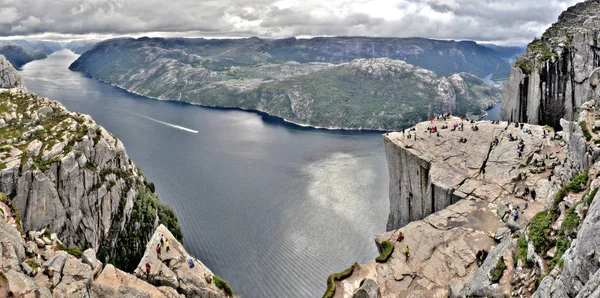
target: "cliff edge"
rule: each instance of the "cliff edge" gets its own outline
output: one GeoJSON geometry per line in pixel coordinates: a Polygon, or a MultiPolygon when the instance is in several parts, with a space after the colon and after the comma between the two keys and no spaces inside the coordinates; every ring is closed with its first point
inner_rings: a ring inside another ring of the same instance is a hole
{"type": "Polygon", "coordinates": [[[505,120],[517,122],[525,122],[533,124],[546,124],[558,129],[560,128],[559,120],[563,118],[570,121],[575,121],[578,116],[579,107],[584,103],[596,87],[590,85],[588,81],[594,70],[600,66],[598,51],[600,22],[597,18],[600,8],[600,0],[589,0],[577,4],[564,11],[559,17],[557,22],[547,29],[540,39],[536,39],[529,44],[525,53],[512,68],[509,78],[504,87],[501,117],[505,120]]]}

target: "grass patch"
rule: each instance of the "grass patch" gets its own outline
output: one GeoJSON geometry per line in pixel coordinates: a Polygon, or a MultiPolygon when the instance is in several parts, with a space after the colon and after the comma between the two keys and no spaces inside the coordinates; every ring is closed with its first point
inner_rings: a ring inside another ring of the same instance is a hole
{"type": "Polygon", "coordinates": [[[215,283],[215,285],[220,289],[224,290],[228,295],[233,296],[233,291],[229,284],[225,281],[220,278],[219,276],[215,275],[213,276],[215,283]]]}
{"type": "Polygon", "coordinates": [[[513,264],[516,267],[518,263],[518,260],[521,260],[523,264],[527,266],[527,267],[531,267],[533,264],[533,262],[527,259],[528,247],[527,241],[526,241],[525,237],[521,236],[523,237],[519,237],[518,242],[517,250],[514,255],[513,264]]]}
{"type": "Polygon", "coordinates": [[[550,262],[550,263],[548,271],[549,273],[554,267],[556,265],[561,261],[562,257],[571,244],[571,240],[563,233],[561,232],[556,242],[556,250],[555,255],[550,262]]]}
{"type": "Polygon", "coordinates": [[[587,141],[589,142],[592,138],[592,136],[589,130],[588,130],[586,121],[581,121],[579,124],[579,125],[582,130],[584,136],[586,140],[587,141]]]}
{"type": "Polygon", "coordinates": [[[73,245],[66,247],[63,245],[62,247],[61,245],[61,250],[63,250],[72,255],[76,256],[77,258],[81,258],[81,257],[83,254],[79,248],[77,246],[73,245]]]}
{"type": "Polygon", "coordinates": [[[5,272],[0,271],[0,284],[6,285],[7,283],[8,285],[8,281],[4,273],[5,272]]]}
{"type": "Polygon", "coordinates": [[[502,277],[503,274],[505,269],[507,268],[504,262],[502,257],[501,256],[495,268],[493,268],[490,272],[491,277],[491,281],[494,283],[498,283],[502,277]]]}
{"type": "Polygon", "coordinates": [[[384,263],[388,261],[392,254],[394,249],[394,245],[389,241],[383,241],[381,245],[382,245],[383,250],[380,256],[379,255],[376,259],[377,262],[384,263]]]}
{"type": "Polygon", "coordinates": [[[576,207],[585,202],[581,201],[580,201],[567,210],[566,215],[561,227],[561,230],[568,236],[575,233],[575,231],[579,225],[581,220],[577,214],[576,213],[576,207]]]}
{"type": "Polygon", "coordinates": [[[321,297],[324,298],[332,298],[335,292],[335,281],[340,281],[350,276],[355,268],[359,268],[360,265],[357,262],[350,267],[342,272],[333,274],[328,277],[327,284],[327,288],[325,294],[321,297]]]}
{"type": "Polygon", "coordinates": [[[30,260],[26,260],[26,264],[30,266],[33,270],[37,270],[36,269],[41,267],[41,265],[34,259],[28,259],[30,260]]]}
{"type": "Polygon", "coordinates": [[[592,190],[587,199],[588,206],[589,205],[591,205],[592,201],[593,203],[594,197],[595,197],[597,193],[599,188],[594,188],[596,189],[592,190]]]}

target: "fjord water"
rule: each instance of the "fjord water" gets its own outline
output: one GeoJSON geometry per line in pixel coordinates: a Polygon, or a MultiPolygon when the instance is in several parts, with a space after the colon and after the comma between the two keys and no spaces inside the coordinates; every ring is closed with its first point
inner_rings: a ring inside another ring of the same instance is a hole
{"type": "Polygon", "coordinates": [[[158,101],[134,95],[67,69],[78,56],[64,49],[44,59],[26,64],[20,72],[30,91],[60,102],[70,110],[88,114],[123,142],[129,155],[155,185],[161,201],[174,207],[183,229],[185,247],[218,275],[228,281],[236,293],[244,297],[320,297],[324,291],[328,274],[345,270],[354,262],[365,262],[378,255],[373,239],[376,234],[384,232],[389,208],[387,167],[380,133],[330,131],[302,128],[285,123],[275,118],[237,110],[205,108],[182,103],[158,101]]]}

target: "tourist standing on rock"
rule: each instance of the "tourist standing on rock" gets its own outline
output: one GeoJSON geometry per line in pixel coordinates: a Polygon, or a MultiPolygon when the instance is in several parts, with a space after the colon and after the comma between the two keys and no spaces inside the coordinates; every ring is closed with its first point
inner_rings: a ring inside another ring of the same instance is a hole
{"type": "Polygon", "coordinates": [[[407,261],[410,255],[410,250],[408,245],[407,244],[404,250],[404,253],[406,257],[407,261]]]}
{"type": "Polygon", "coordinates": [[[514,220],[516,222],[518,218],[519,214],[517,209],[515,208],[513,212],[514,220]]]}
{"type": "Polygon", "coordinates": [[[483,252],[484,251],[480,250],[476,253],[476,262],[478,267],[480,267],[482,263],[483,252]]]}
{"type": "Polygon", "coordinates": [[[536,196],[536,192],[535,189],[532,189],[530,193],[532,198],[532,200],[536,201],[535,200],[536,196]]]}
{"type": "Polygon", "coordinates": [[[160,241],[160,245],[163,246],[164,244],[164,236],[165,235],[161,234],[160,241]]]}
{"type": "Polygon", "coordinates": [[[149,263],[146,263],[145,268],[146,266],[146,279],[149,280],[150,270],[151,272],[151,267],[149,263]]]}
{"type": "Polygon", "coordinates": [[[160,244],[157,244],[156,250],[157,254],[157,257],[160,258],[161,254],[161,248],[160,244]]]}
{"type": "Polygon", "coordinates": [[[416,142],[417,138],[417,134],[415,131],[414,135],[414,139],[416,142]]]}
{"type": "Polygon", "coordinates": [[[166,238],[165,243],[166,252],[169,252],[170,248],[168,238],[167,240],[166,238]]]}

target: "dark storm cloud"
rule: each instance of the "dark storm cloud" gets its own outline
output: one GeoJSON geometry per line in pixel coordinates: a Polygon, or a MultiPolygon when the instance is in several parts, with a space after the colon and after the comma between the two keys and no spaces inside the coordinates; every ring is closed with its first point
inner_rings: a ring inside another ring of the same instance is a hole
{"type": "Polygon", "coordinates": [[[0,36],[33,35],[45,33],[49,36],[72,36],[92,34],[96,36],[137,35],[153,32],[164,35],[241,36],[251,36],[280,37],[306,35],[356,35],[379,36],[419,36],[437,38],[472,39],[486,41],[526,41],[538,36],[557,18],[561,11],[578,1],[572,0],[416,0],[250,0],[173,0],[169,1],[155,0],[0,0],[0,36]]]}

